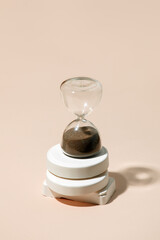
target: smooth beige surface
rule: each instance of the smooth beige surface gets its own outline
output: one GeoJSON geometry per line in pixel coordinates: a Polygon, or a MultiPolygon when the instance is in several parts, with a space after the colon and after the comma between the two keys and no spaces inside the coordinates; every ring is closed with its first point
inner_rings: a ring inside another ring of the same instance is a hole
{"type": "Polygon", "coordinates": [[[45,240],[72,240],[91,239],[156,240],[160,240],[160,181],[159,177],[160,151],[160,18],[159,10],[160,6],[159,0],[147,1],[138,0],[132,1],[100,1],[88,0],[82,1],[72,0],[62,1],[22,0],[16,1],[0,0],[0,158],[1,162],[0,185],[1,193],[0,202],[1,210],[0,235],[2,240],[45,240]],[[95,206],[69,201],[45,198],[41,194],[42,183],[45,177],[46,165],[46,152],[52,146],[60,142],[63,130],[69,122],[75,118],[64,106],[60,94],[59,86],[62,81],[73,76],[88,76],[101,81],[103,88],[103,95],[101,103],[88,118],[97,126],[101,134],[103,145],[107,147],[110,155],[110,174],[115,177],[117,185],[117,191],[110,203],[104,206],[95,206]]]}

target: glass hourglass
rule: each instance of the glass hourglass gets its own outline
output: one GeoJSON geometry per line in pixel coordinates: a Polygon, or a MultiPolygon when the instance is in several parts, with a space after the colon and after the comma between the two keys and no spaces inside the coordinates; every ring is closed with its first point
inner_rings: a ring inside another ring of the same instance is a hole
{"type": "Polygon", "coordinates": [[[96,127],[89,121],[84,118],[93,111],[94,107],[99,103],[102,95],[102,86],[100,82],[91,78],[85,77],[76,77],[65,80],[60,87],[63,97],[64,102],[69,111],[73,113],[77,116],[77,119],[71,122],[66,128],[63,133],[61,147],[64,153],[72,157],[76,157],[80,158],[89,157],[98,153],[101,149],[101,141],[100,136],[96,127]]]}

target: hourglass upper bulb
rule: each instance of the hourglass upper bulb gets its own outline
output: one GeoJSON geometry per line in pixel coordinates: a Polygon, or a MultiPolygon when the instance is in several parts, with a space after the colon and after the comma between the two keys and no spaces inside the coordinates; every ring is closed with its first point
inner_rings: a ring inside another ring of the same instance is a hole
{"type": "Polygon", "coordinates": [[[85,77],[74,77],[76,78],[71,78],[66,80],[62,83],[60,87],[63,97],[64,102],[69,111],[70,111],[79,117],[83,117],[89,114],[93,109],[100,101],[102,94],[102,87],[100,82],[91,78],[85,77]]]}

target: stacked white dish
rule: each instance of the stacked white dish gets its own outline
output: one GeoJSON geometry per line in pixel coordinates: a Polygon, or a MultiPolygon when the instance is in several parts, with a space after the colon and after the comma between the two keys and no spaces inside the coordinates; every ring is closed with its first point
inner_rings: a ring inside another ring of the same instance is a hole
{"type": "Polygon", "coordinates": [[[109,162],[108,153],[105,147],[102,147],[101,151],[96,155],[91,157],[85,158],[76,158],[70,157],[64,154],[60,144],[58,144],[49,149],[47,156],[47,168],[46,179],[43,184],[43,195],[50,197],[61,198],[65,198],[73,200],[87,202],[97,204],[106,204],[109,200],[115,190],[115,180],[108,175],[108,170],[109,162]]]}

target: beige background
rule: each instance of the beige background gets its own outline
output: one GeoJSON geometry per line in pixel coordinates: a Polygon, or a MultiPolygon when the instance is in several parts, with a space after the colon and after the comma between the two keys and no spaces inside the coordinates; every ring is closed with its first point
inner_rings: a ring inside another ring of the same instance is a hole
{"type": "Polygon", "coordinates": [[[1,0],[0,5],[0,158],[1,162],[0,185],[1,192],[0,203],[1,209],[0,238],[4,240],[14,239],[19,240],[52,240],[108,239],[139,240],[160,240],[160,190],[159,186],[160,136],[160,72],[159,68],[160,58],[160,4],[158,0],[113,1],[97,0],[70,0],[64,1],[34,0],[30,1],[24,0],[15,1],[1,0]],[[97,126],[101,134],[103,144],[107,147],[110,154],[110,172],[116,179],[117,191],[110,203],[104,206],[95,206],[68,201],[45,198],[41,194],[42,183],[45,177],[46,163],[46,152],[52,146],[60,142],[63,130],[69,122],[75,118],[64,106],[61,97],[59,88],[61,81],[73,76],[87,76],[100,80],[103,86],[103,95],[101,103],[88,118],[97,126]]]}

